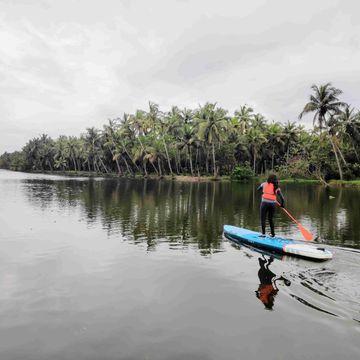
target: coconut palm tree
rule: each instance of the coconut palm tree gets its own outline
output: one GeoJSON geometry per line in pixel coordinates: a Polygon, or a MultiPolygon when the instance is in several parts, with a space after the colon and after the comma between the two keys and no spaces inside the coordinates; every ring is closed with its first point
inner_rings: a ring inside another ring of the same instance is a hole
{"type": "Polygon", "coordinates": [[[344,110],[340,112],[338,116],[337,125],[341,127],[341,132],[343,136],[350,140],[358,162],[359,160],[359,155],[357,149],[360,143],[360,112],[355,112],[355,109],[350,107],[351,106],[346,106],[344,110]]]}
{"type": "Polygon", "coordinates": [[[259,114],[255,114],[251,119],[251,124],[250,122],[251,127],[257,128],[263,131],[265,130],[266,125],[266,121],[264,116],[258,113],[259,114]]]}
{"type": "Polygon", "coordinates": [[[248,131],[249,127],[254,115],[253,113],[253,109],[245,104],[246,105],[240,106],[240,109],[235,111],[234,113],[234,117],[237,123],[235,126],[239,131],[241,135],[243,135],[248,131]]]}
{"type": "MultiPolygon", "coordinates": [[[[335,116],[339,114],[342,108],[346,106],[346,103],[340,101],[338,97],[342,94],[342,91],[332,86],[331,83],[326,83],[328,84],[318,86],[314,85],[310,88],[313,90],[314,94],[310,95],[310,100],[304,107],[303,111],[300,113],[299,118],[302,119],[303,115],[311,112],[315,112],[314,116],[313,121],[314,126],[318,126],[320,133],[324,128],[329,126],[328,121],[335,116]]],[[[338,154],[338,150],[335,144],[334,137],[330,132],[329,134],[329,138],[331,142],[339,171],[340,179],[343,179],[343,173],[338,154]]]]}
{"type": "Polygon", "coordinates": [[[224,137],[225,133],[228,123],[227,111],[221,108],[217,108],[215,104],[208,103],[204,105],[204,107],[200,108],[195,117],[199,123],[199,138],[204,141],[207,145],[211,146],[212,151],[213,169],[214,177],[217,178],[217,170],[215,154],[215,145],[220,144],[224,137]]]}
{"type": "Polygon", "coordinates": [[[284,145],[283,134],[281,125],[278,123],[271,123],[267,128],[265,135],[267,139],[267,143],[270,148],[271,156],[271,168],[273,171],[274,167],[274,159],[276,150],[279,152],[284,145]]]}
{"type": "Polygon", "coordinates": [[[93,171],[100,172],[100,169],[97,160],[99,153],[99,134],[98,130],[93,127],[91,128],[86,128],[87,132],[86,132],[84,137],[88,158],[89,170],[93,165],[93,171]]]}
{"type": "Polygon", "coordinates": [[[179,133],[178,134],[178,139],[177,146],[179,150],[186,148],[186,152],[188,159],[190,167],[190,172],[193,177],[194,175],[193,167],[192,154],[192,148],[197,138],[197,136],[198,130],[196,125],[192,123],[184,123],[179,133]]]}
{"type": "Polygon", "coordinates": [[[267,140],[264,134],[259,128],[253,127],[251,128],[250,128],[246,136],[247,142],[251,152],[253,160],[253,170],[255,174],[256,172],[256,164],[257,156],[261,148],[264,144],[266,144],[267,140]]]}
{"type": "Polygon", "coordinates": [[[103,126],[104,146],[106,146],[109,150],[112,156],[112,160],[116,162],[118,173],[120,176],[122,173],[121,168],[118,160],[118,156],[115,156],[116,148],[116,131],[117,127],[115,118],[113,120],[109,119],[108,121],[108,125],[103,126]]]}
{"type": "Polygon", "coordinates": [[[330,115],[338,114],[340,112],[341,108],[346,106],[346,103],[340,101],[338,96],[342,94],[342,91],[332,86],[331,83],[326,83],[328,84],[318,86],[314,85],[310,86],[314,93],[310,95],[310,100],[304,107],[302,111],[299,116],[299,120],[306,114],[311,112],[315,112],[313,120],[313,125],[319,127],[320,131],[327,125],[327,121],[330,115]]]}
{"type": "Polygon", "coordinates": [[[295,124],[297,123],[293,122],[288,121],[284,127],[283,130],[283,139],[286,151],[286,164],[290,163],[289,162],[289,155],[291,147],[295,145],[298,139],[299,135],[299,127],[295,124]]]}
{"type": "Polygon", "coordinates": [[[160,112],[156,104],[149,102],[149,115],[153,120],[157,133],[161,139],[164,148],[169,169],[171,176],[173,176],[173,172],[170,159],[166,138],[169,138],[170,132],[172,125],[171,121],[172,117],[167,115],[165,116],[160,112]]]}

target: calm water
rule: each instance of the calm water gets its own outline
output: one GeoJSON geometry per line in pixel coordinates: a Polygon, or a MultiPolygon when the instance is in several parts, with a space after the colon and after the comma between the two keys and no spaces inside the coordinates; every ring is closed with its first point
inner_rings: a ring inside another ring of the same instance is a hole
{"type": "MultiPolygon", "coordinates": [[[[194,360],[225,359],[360,359],[360,226],[359,215],[360,189],[331,189],[327,191],[317,186],[290,185],[282,187],[289,209],[334,252],[334,260],[322,264],[285,257],[271,261],[268,256],[233,244],[222,238],[222,224],[230,224],[257,229],[259,197],[253,184],[209,183],[177,183],[165,181],[78,179],[0,171],[0,360],[84,359],[190,359],[194,360]]],[[[279,211],[276,216],[276,229],[278,234],[300,238],[296,228],[279,211]]]]}

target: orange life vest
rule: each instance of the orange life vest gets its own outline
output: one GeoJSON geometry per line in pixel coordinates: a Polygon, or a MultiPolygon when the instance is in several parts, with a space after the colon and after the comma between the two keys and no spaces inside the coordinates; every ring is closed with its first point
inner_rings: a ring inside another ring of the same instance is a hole
{"type": "Polygon", "coordinates": [[[263,186],[263,193],[262,198],[267,200],[276,201],[276,195],[275,191],[274,184],[266,182],[263,186]]]}

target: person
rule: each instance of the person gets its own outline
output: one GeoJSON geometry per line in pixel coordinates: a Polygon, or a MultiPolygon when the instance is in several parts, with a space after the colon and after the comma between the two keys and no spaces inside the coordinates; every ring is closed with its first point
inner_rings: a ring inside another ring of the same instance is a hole
{"type": "Polygon", "coordinates": [[[275,174],[270,174],[266,182],[262,183],[258,188],[258,191],[262,190],[262,199],[260,207],[260,215],[261,223],[262,237],[265,237],[266,221],[267,217],[270,225],[271,237],[275,237],[274,223],[273,218],[275,211],[276,206],[278,202],[277,200],[279,197],[279,203],[282,208],[285,204],[285,200],[278,185],[278,180],[275,174]]]}

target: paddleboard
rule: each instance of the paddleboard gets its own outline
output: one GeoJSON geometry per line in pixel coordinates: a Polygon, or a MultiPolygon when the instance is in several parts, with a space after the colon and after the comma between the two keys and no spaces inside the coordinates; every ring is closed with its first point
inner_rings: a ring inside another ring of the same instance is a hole
{"type": "Polygon", "coordinates": [[[241,228],[229,225],[224,225],[223,230],[225,237],[233,241],[246,244],[273,252],[295,256],[321,261],[330,259],[334,256],[330,251],[320,246],[309,244],[299,241],[277,237],[272,238],[268,236],[262,238],[260,233],[243,228],[241,228]]]}

